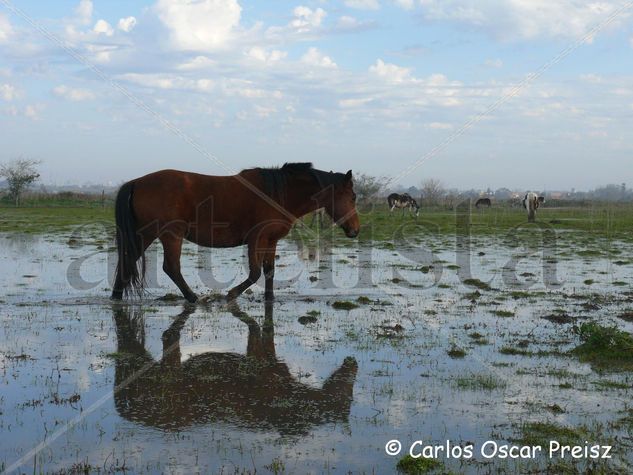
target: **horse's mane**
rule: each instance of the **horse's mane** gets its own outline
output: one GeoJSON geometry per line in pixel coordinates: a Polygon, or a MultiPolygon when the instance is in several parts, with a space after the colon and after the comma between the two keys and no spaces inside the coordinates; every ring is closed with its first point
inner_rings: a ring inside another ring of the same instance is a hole
{"type": "Polygon", "coordinates": [[[325,172],[320,170],[314,169],[312,163],[308,162],[299,162],[297,163],[286,163],[281,167],[256,168],[262,177],[264,186],[264,190],[266,194],[280,203],[283,203],[286,190],[292,178],[310,178],[320,185],[318,186],[322,189],[340,184],[343,180],[345,175],[341,173],[325,172]]]}

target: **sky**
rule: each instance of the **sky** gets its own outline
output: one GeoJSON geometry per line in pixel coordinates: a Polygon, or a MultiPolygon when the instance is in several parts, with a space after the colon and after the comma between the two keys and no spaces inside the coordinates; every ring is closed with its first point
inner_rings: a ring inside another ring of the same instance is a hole
{"type": "Polygon", "coordinates": [[[391,178],[391,186],[412,186],[434,177],[449,187],[467,189],[507,187],[526,190],[589,189],[609,183],[633,183],[633,6],[626,0],[329,0],[264,1],[226,0],[0,0],[0,163],[20,156],[40,160],[43,184],[118,183],[165,167],[225,176],[249,167],[279,165],[291,161],[311,161],[319,169],[371,174],[391,178]]]}

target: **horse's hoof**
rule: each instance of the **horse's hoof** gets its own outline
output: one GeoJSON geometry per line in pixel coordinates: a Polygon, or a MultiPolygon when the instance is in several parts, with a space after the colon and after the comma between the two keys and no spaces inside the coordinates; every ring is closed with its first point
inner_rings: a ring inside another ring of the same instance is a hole
{"type": "Polygon", "coordinates": [[[122,300],[123,296],[123,292],[117,292],[113,291],[111,295],[111,299],[114,300],[122,300]]]}
{"type": "Polygon", "coordinates": [[[198,301],[198,297],[194,294],[190,295],[185,297],[188,302],[189,303],[194,304],[198,301]]]}

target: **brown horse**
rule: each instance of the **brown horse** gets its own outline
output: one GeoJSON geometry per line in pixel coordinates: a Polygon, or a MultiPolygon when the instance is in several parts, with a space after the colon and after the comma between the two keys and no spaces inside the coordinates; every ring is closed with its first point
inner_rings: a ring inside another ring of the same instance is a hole
{"type": "Polygon", "coordinates": [[[206,352],[183,359],[180,345],[181,331],[194,310],[188,305],[162,335],[162,358],[156,361],[146,348],[144,334],[144,321],[142,311],[115,306],[113,310],[116,327],[117,348],[122,357],[115,360],[114,399],[116,409],[120,416],[135,423],[168,431],[179,431],[193,426],[212,423],[228,424],[256,431],[276,430],[283,436],[306,435],[313,429],[328,423],[348,423],[358,365],[354,358],[348,356],[320,387],[313,387],[302,382],[293,376],[286,363],[276,355],[272,302],[265,302],[265,318],[261,327],[256,320],[240,310],[234,302],[228,307],[232,314],[249,326],[246,353],[206,352]]]}
{"type": "Polygon", "coordinates": [[[124,293],[132,289],[139,293],[143,290],[145,265],[144,252],[154,240],[160,239],[164,250],[163,270],[177,286],[188,301],[195,302],[197,297],[184,280],[180,268],[181,245],[184,239],[206,247],[230,247],[248,245],[249,272],[248,278],[228,292],[227,299],[234,299],[259,279],[263,268],[265,279],[265,298],[272,301],[275,256],[277,241],[287,235],[296,219],[308,213],[323,208],[351,239],[358,235],[360,224],[356,211],[351,169],[346,174],[320,171],[313,168],[311,163],[289,163],[280,168],[257,168],[245,170],[234,176],[210,176],[173,170],[159,171],[125,183],[118,192],[115,208],[117,235],[118,262],[112,298],[121,299],[124,293]]]}

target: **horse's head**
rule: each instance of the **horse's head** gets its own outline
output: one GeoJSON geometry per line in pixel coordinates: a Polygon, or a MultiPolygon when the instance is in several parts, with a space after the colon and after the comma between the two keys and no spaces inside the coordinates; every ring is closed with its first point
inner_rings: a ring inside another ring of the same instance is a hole
{"type": "Polygon", "coordinates": [[[418,217],[420,208],[416,200],[412,198],[411,199],[411,205],[415,212],[415,216],[418,217]]]}
{"type": "Polygon", "coordinates": [[[347,237],[353,238],[358,235],[360,227],[360,222],[356,210],[356,195],[353,188],[352,170],[349,170],[340,182],[336,183],[333,187],[331,198],[326,201],[323,205],[327,213],[332,219],[337,224],[343,229],[347,237]]]}

